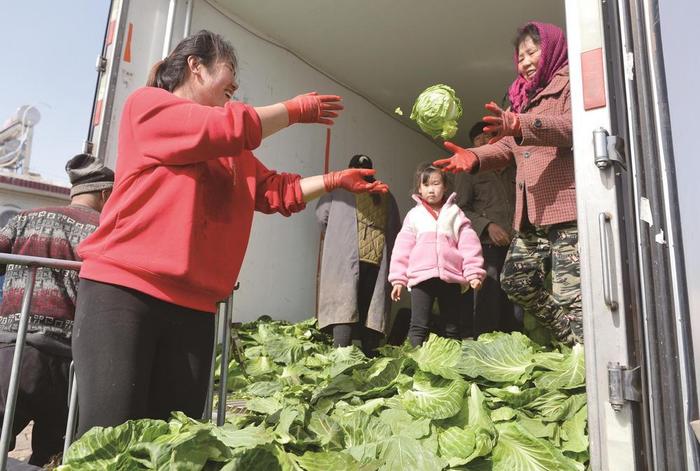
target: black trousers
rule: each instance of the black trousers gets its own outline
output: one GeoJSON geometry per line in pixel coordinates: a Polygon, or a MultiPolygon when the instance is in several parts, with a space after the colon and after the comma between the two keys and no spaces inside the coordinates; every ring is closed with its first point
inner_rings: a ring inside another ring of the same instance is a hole
{"type": "Polygon", "coordinates": [[[361,339],[362,349],[366,356],[371,357],[376,355],[376,350],[381,340],[382,334],[366,326],[367,318],[378,276],[379,266],[374,264],[364,262],[360,262],[359,267],[358,293],[357,302],[359,317],[359,321],[355,323],[334,324],[332,328],[333,336],[333,342],[335,347],[345,347],[351,345],[353,338],[361,339]]]}
{"type": "Polygon", "coordinates": [[[509,332],[522,330],[521,322],[516,318],[515,307],[510,301],[501,286],[500,279],[506,257],[510,247],[501,247],[483,243],[482,248],[485,267],[487,274],[481,289],[477,292],[474,310],[474,338],[483,333],[496,331],[509,332]]]}
{"type": "Polygon", "coordinates": [[[475,333],[474,310],[474,290],[470,288],[469,290],[461,294],[461,337],[464,338],[470,337],[475,338],[479,335],[475,333]]]}
{"type": "Polygon", "coordinates": [[[73,352],[77,377],[79,412],[78,437],[94,426],[115,426],[131,419],[150,418],[167,419],[172,411],[181,411],[193,418],[201,419],[206,398],[214,339],[214,314],[186,308],[162,301],[140,292],[119,286],[81,279],[78,292],[73,340],[73,352]]]}
{"type": "MultiPolygon", "coordinates": [[[[19,378],[19,386],[12,432],[13,437],[9,448],[14,449],[15,438],[33,419],[32,438],[32,453],[29,463],[33,465],[42,466],[48,463],[53,455],[62,452],[68,412],[67,395],[70,359],[41,351],[30,345],[25,345],[23,353],[22,367],[19,378]]],[[[15,343],[0,344],[0,421],[4,419],[5,405],[7,400],[15,343]]]]}
{"type": "Polygon", "coordinates": [[[411,290],[411,324],[409,328],[408,338],[413,346],[418,346],[428,338],[431,312],[434,301],[437,298],[440,311],[441,323],[446,338],[460,339],[460,313],[463,305],[460,293],[460,285],[447,283],[437,278],[432,278],[413,286],[411,290]]]}

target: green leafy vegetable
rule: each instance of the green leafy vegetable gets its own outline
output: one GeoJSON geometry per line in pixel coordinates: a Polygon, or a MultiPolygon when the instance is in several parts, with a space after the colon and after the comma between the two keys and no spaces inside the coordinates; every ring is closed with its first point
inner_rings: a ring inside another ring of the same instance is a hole
{"type": "Polygon", "coordinates": [[[438,471],[443,469],[446,464],[443,460],[430,450],[425,448],[420,442],[414,439],[402,436],[388,438],[382,453],[381,458],[385,463],[381,470],[392,471],[419,470],[424,471],[438,471]]]}
{"type": "Polygon", "coordinates": [[[404,407],[413,415],[417,417],[424,417],[432,419],[444,419],[454,416],[460,410],[464,397],[464,393],[467,387],[467,383],[463,379],[451,380],[419,371],[414,377],[413,388],[404,394],[402,400],[404,407]]]}
{"type": "Polygon", "coordinates": [[[462,354],[460,342],[431,334],[428,339],[421,347],[409,355],[417,364],[419,368],[423,371],[444,377],[448,379],[461,379],[461,376],[457,368],[462,359],[462,354]]]}
{"type": "Polygon", "coordinates": [[[413,106],[410,118],[416,122],[422,130],[434,138],[440,137],[444,139],[450,139],[457,133],[457,121],[462,117],[462,107],[460,99],[456,95],[454,89],[446,85],[439,84],[427,88],[418,96],[413,106]]]}
{"type": "Polygon", "coordinates": [[[570,354],[565,356],[557,363],[553,362],[549,362],[548,368],[552,370],[544,373],[537,377],[534,381],[536,386],[544,389],[572,389],[582,387],[585,383],[585,367],[583,345],[577,344],[572,349],[570,354]]]}
{"type": "Polygon", "coordinates": [[[527,430],[515,423],[507,423],[497,426],[499,437],[498,442],[493,452],[493,471],[549,471],[553,470],[564,471],[583,471],[583,465],[565,456],[552,445],[545,440],[539,439],[530,434],[527,430]]]}
{"type": "Polygon", "coordinates": [[[84,470],[303,471],[332,470],[378,471],[418,469],[423,470],[583,470],[589,459],[583,347],[542,347],[521,334],[491,333],[461,343],[432,335],[420,348],[383,346],[379,358],[367,359],[357,347],[334,349],[326,336],[316,329],[313,320],[295,324],[264,320],[244,325],[238,332],[246,358],[245,369],[234,360],[218,359],[229,365],[229,398],[237,401],[228,411],[226,424],[220,427],[175,412],[169,422],[145,419],[110,428],[96,428],[83,435],[67,452],[61,471],[84,470]]]}
{"type": "Polygon", "coordinates": [[[577,453],[588,451],[588,438],[585,432],[587,421],[587,407],[584,406],[575,414],[573,418],[566,420],[561,427],[563,440],[562,451],[569,451],[577,453]]]}
{"type": "Polygon", "coordinates": [[[460,370],[463,374],[473,378],[480,377],[491,381],[521,384],[527,380],[535,365],[533,361],[534,352],[532,342],[525,336],[517,332],[509,335],[500,335],[493,337],[481,336],[478,341],[470,340],[465,340],[462,346],[463,358],[460,370]]]}

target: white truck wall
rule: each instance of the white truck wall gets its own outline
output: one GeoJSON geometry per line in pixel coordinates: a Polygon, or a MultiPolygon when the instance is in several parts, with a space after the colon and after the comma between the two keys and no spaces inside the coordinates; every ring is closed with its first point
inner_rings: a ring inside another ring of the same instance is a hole
{"type": "Polygon", "coordinates": [[[15,208],[23,210],[51,206],[64,206],[68,204],[71,199],[66,195],[52,194],[48,192],[15,187],[11,185],[0,184],[0,207],[15,208]]]}
{"type": "Polygon", "coordinates": [[[113,32],[111,41],[105,52],[109,63],[107,71],[102,77],[98,86],[97,107],[101,111],[99,124],[94,125],[93,141],[96,145],[95,155],[111,168],[116,169],[118,132],[122,109],[127,98],[133,91],[145,85],[152,65],[161,59],[166,28],[169,0],[153,0],[145,1],[115,0],[110,11],[110,28],[113,32]]]}
{"type": "MultiPolygon", "coordinates": [[[[424,137],[386,114],[361,97],[330,79],[290,53],[241,27],[233,20],[204,1],[198,0],[193,3],[190,32],[206,29],[222,34],[235,46],[239,61],[239,91],[235,92],[238,100],[258,105],[271,104],[311,90],[343,96],[345,110],[332,128],[329,167],[332,171],[344,168],[353,154],[362,153],[372,156],[380,178],[390,184],[403,216],[413,203],[409,196],[414,171],[419,162],[447,154],[424,137]]],[[[305,211],[291,217],[256,215],[249,245],[240,278],[241,289],[236,293],[234,315],[235,320],[252,320],[264,314],[277,318],[295,321],[313,316],[315,312],[316,276],[320,234],[314,215],[315,203],[311,203],[305,211]]],[[[132,52],[131,62],[120,64],[109,145],[105,152],[107,163],[113,166],[116,159],[116,136],[121,108],[128,93],[144,84],[151,64],[160,59],[168,7],[168,1],[160,0],[129,13],[129,22],[133,23],[132,52]]],[[[318,125],[303,125],[286,129],[266,140],[256,152],[261,161],[270,168],[309,176],[323,173],[327,127],[318,125]]],[[[185,29],[186,2],[180,2],[174,19],[172,46],[178,43],[185,29]]]]}
{"type": "MultiPolygon", "coordinates": [[[[343,96],[345,110],[332,128],[329,169],[334,170],[345,168],[352,155],[363,152],[373,158],[379,177],[389,184],[398,202],[403,216],[413,203],[409,195],[414,169],[421,161],[435,158],[442,153],[430,141],[388,116],[361,97],[344,88],[286,51],[250,33],[204,2],[195,2],[192,16],[191,33],[205,28],[224,35],[236,48],[239,60],[240,89],[236,94],[239,100],[256,104],[274,103],[303,92],[314,90],[343,96]]],[[[316,277],[320,235],[314,214],[315,203],[311,203],[304,212],[291,217],[256,215],[247,254],[240,277],[241,288],[236,294],[234,312],[235,320],[252,320],[263,314],[293,321],[307,318],[315,314],[316,277]]],[[[256,153],[262,162],[271,168],[308,175],[323,173],[326,138],[326,126],[294,126],[266,140],[256,153]]]]}
{"type": "MultiPolygon", "coordinates": [[[[601,127],[610,130],[610,97],[606,95],[607,106],[588,110],[584,109],[584,77],[588,74],[597,73],[597,69],[589,68],[584,73],[582,57],[584,53],[600,50],[603,59],[607,53],[604,46],[601,4],[595,0],[566,0],[568,46],[571,84],[571,100],[576,180],[582,303],[584,315],[586,377],[588,405],[588,428],[592,469],[608,471],[629,470],[635,469],[635,445],[632,424],[633,415],[630,406],[614,412],[608,400],[608,363],[631,364],[627,347],[626,305],[621,276],[624,271],[618,234],[620,222],[613,169],[602,171],[594,163],[593,131],[601,127]],[[613,312],[605,302],[602,271],[610,269],[612,298],[618,300],[619,308],[613,312]],[[602,212],[610,216],[607,240],[602,238],[599,219],[602,212]],[[604,260],[602,246],[605,242],[611,253],[609,268],[604,260]]],[[[603,68],[604,75],[610,73],[603,68]]]]}

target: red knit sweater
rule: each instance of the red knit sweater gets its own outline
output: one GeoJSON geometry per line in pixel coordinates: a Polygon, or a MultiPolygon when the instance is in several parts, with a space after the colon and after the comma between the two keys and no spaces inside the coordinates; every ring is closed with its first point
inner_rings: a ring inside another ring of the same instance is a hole
{"type": "Polygon", "coordinates": [[[137,90],[126,101],[122,115],[114,191],[102,212],[99,229],[79,246],[79,253],[84,262],[79,277],[128,287],[162,300],[193,309],[214,312],[216,304],[230,293],[238,276],[249,238],[254,210],[269,213],[278,212],[286,216],[305,208],[298,175],[277,173],[265,168],[250,151],[258,146],[261,140],[260,120],[253,108],[240,103],[230,102],[223,107],[207,107],[175,96],[165,90],[147,87],[137,90]]]}

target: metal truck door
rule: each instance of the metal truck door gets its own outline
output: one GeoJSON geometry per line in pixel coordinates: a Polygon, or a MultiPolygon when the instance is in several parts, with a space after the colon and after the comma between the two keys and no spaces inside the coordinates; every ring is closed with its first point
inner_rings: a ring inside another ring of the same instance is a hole
{"type": "Polygon", "coordinates": [[[178,41],[187,34],[192,7],[192,0],[112,0],[102,53],[97,61],[98,77],[92,117],[86,148],[112,168],[116,165],[117,138],[120,116],[125,101],[129,94],[146,84],[149,72],[153,64],[168,54],[172,41],[178,41]]]}
{"type": "Polygon", "coordinates": [[[675,185],[665,139],[670,136],[664,86],[658,79],[661,60],[657,2],[641,0],[599,1],[567,1],[567,19],[572,85],[572,100],[584,315],[591,464],[593,469],[697,469],[697,453],[689,422],[695,412],[694,375],[689,350],[689,316],[684,302],[684,279],[678,276],[680,237],[674,226],[675,185]]]}

